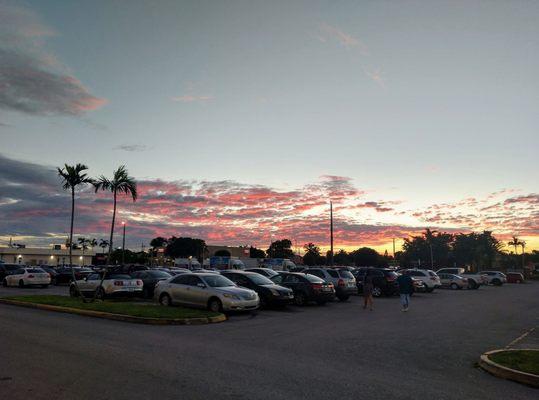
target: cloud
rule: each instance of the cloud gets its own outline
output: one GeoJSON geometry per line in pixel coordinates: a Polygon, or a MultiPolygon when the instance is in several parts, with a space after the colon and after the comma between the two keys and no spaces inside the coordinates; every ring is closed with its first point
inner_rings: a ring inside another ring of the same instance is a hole
{"type": "Polygon", "coordinates": [[[52,30],[41,23],[38,16],[29,9],[3,2],[0,6],[0,108],[32,115],[64,115],[77,116],[102,107],[107,101],[91,94],[80,81],[70,74],[65,72],[66,68],[51,54],[46,52],[44,48],[44,39],[55,34],[52,30]]]}
{"type": "Polygon", "coordinates": [[[181,95],[183,96],[173,97],[171,99],[172,101],[177,102],[191,103],[194,102],[205,102],[210,101],[214,99],[214,97],[210,95],[181,95]]]}
{"type": "Polygon", "coordinates": [[[317,36],[320,41],[323,42],[327,41],[328,38],[336,39],[339,43],[348,48],[358,48],[361,54],[368,55],[368,47],[362,42],[357,38],[347,33],[336,27],[324,22],[320,24],[320,30],[321,34],[317,36]]]}
{"type": "Polygon", "coordinates": [[[140,144],[124,144],[122,145],[114,146],[113,149],[116,150],[120,150],[128,152],[142,152],[150,149],[150,147],[146,145],[140,144]]]}

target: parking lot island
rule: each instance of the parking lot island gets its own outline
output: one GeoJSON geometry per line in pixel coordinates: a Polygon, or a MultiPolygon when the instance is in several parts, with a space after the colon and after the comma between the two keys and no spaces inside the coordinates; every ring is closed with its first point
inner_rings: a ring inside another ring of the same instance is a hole
{"type": "Polygon", "coordinates": [[[0,303],[51,311],[67,313],[127,322],[155,325],[199,325],[226,321],[226,316],[220,313],[177,307],[163,307],[158,305],[129,302],[105,301],[98,301],[90,303],[84,303],[78,299],[71,298],[64,296],[45,295],[43,296],[37,295],[35,296],[16,296],[0,298],[0,303]]]}
{"type": "Polygon", "coordinates": [[[507,379],[535,387],[539,388],[539,349],[500,349],[484,353],[480,358],[479,366],[488,372],[500,378],[507,379]]]}

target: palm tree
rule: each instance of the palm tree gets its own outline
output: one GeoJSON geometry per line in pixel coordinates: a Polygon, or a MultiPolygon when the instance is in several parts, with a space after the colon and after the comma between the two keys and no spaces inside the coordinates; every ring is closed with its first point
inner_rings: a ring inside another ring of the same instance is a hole
{"type": "Polygon", "coordinates": [[[69,261],[72,273],[72,278],[75,283],[76,290],[78,291],[78,287],[76,283],[74,272],[72,265],[73,231],[74,225],[75,203],[75,191],[78,186],[83,186],[87,184],[94,184],[93,180],[83,171],[89,170],[86,165],[78,163],[74,166],[65,164],[63,168],[57,168],[58,174],[62,181],[62,186],[64,190],[69,190],[71,193],[71,214],[70,225],[69,248],[69,261]]]}
{"type": "Polygon", "coordinates": [[[104,256],[105,247],[106,249],[109,245],[109,241],[104,239],[100,239],[99,246],[100,247],[102,248],[102,253],[104,256]]]}
{"type": "Polygon", "coordinates": [[[525,247],[526,243],[523,239],[520,243],[520,244],[522,248],[522,267],[524,273],[525,261],[525,247]]]}
{"type": "Polygon", "coordinates": [[[515,251],[515,255],[517,255],[517,247],[521,245],[521,241],[515,236],[512,236],[512,240],[507,243],[509,246],[513,246],[515,251]]]}
{"type": "Polygon", "coordinates": [[[113,178],[109,179],[102,175],[101,175],[94,184],[96,194],[100,190],[113,192],[113,211],[112,220],[109,243],[109,248],[107,260],[107,264],[109,264],[113,247],[113,237],[117,206],[117,195],[123,193],[132,197],[133,201],[136,201],[137,197],[137,184],[134,178],[129,176],[125,166],[121,165],[113,174],[113,178]]]}

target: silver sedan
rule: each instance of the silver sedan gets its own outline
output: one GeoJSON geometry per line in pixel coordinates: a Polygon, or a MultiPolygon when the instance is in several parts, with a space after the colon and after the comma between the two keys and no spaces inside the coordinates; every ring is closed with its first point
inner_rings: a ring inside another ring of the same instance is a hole
{"type": "Polygon", "coordinates": [[[155,288],[154,297],[161,304],[167,306],[177,304],[191,307],[206,308],[214,312],[225,311],[245,311],[258,309],[259,303],[259,298],[256,292],[252,290],[239,287],[230,280],[220,275],[213,273],[189,273],[173,277],[168,280],[158,282],[155,288]]]}

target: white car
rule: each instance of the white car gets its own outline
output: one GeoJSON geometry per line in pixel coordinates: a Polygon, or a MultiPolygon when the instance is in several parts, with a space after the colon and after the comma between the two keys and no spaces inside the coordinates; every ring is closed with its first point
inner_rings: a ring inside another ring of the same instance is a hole
{"type": "Polygon", "coordinates": [[[439,277],[435,271],[424,269],[410,269],[406,270],[411,277],[422,282],[423,285],[426,292],[432,292],[436,288],[441,287],[441,282],[439,277]]]}
{"type": "MultiPolygon", "coordinates": [[[[107,274],[102,284],[100,286],[102,275],[99,273],[93,273],[84,278],[86,279],[77,280],[76,283],[83,296],[95,294],[96,298],[103,299],[106,297],[119,296],[137,296],[142,294],[143,286],[143,280],[132,278],[130,275],[113,273],[107,274]]],[[[71,297],[75,297],[79,295],[76,290],[75,283],[71,282],[69,292],[71,297]]]]}
{"type": "Polygon", "coordinates": [[[17,286],[21,287],[38,285],[43,287],[47,287],[51,282],[51,277],[47,272],[40,268],[29,268],[21,268],[15,271],[11,275],[6,275],[3,281],[3,286],[17,286]]]}
{"type": "Polygon", "coordinates": [[[486,275],[488,285],[489,284],[491,284],[496,286],[500,286],[507,282],[507,278],[506,275],[501,272],[497,271],[481,271],[481,275],[482,274],[486,275]]]}

